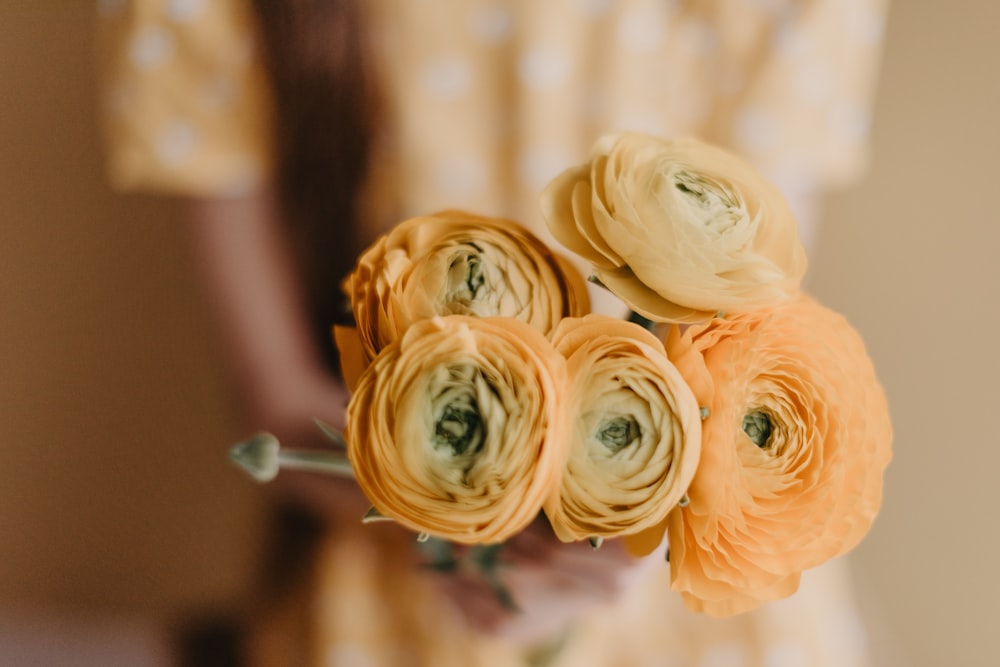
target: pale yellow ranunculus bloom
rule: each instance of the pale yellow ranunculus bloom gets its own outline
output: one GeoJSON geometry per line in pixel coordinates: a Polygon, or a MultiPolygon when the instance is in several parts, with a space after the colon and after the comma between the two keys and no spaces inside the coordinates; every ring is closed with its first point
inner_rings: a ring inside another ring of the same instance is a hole
{"type": "Polygon", "coordinates": [[[697,466],[701,438],[699,406],[689,387],[667,358],[661,341],[641,326],[602,315],[590,315],[583,318],[565,318],[553,334],[553,345],[566,357],[570,383],[566,396],[571,450],[561,482],[544,506],[556,535],[564,541],[631,535],[662,523],[669,511],[681,500],[697,466]]]}
{"type": "Polygon", "coordinates": [[[556,240],[591,263],[595,277],[637,312],[654,321],[692,323],[707,320],[719,311],[738,312],[780,301],[796,293],[806,268],[806,254],[798,236],[797,225],[782,195],[747,162],[721,149],[692,139],[664,140],[638,132],[606,136],[595,145],[590,162],[565,170],[547,186],[540,200],[545,220],[556,240]]]}

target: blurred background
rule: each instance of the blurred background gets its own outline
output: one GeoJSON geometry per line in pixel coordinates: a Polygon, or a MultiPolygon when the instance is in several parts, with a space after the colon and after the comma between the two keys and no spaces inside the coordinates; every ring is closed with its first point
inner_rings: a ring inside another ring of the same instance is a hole
{"type": "MultiPolygon", "coordinates": [[[[240,437],[226,377],[171,201],[115,195],[105,186],[95,97],[92,5],[81,0],[0,0],[0,427],[0,664],[150,665],[170,625],[193,611],[210,615],[238,608],[259,543],[262,493],[228,465],[224,451],[240,437]]],[[[883,665],[994,665],[1000,571],[997,567],[1000,451],[995,416],[1000,400],[1000,353],[994,339],[1000,327],[1000,209],[992,200],[1000,170],[998,5],[977,0],[898,0],[890,12],[881,82],[873,124],[873,161],[863,184],[830,198],[809,281],[820,300],[846,315],[865,337],[890,399],[896,430],[895,459],[888,473],[884,509],[869,537],[851,556],[866,615],[883,665]]]]}

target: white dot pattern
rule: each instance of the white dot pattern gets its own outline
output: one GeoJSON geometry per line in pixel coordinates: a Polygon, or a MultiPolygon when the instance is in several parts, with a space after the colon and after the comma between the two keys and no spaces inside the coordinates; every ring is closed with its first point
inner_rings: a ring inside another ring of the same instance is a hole
{"type": "Polygon", "coordinates": [[[99,14],[105,17],[115,16],[117,14],[124,8],[125,0],[98,0],[97,5],[99,14]]]}
{"type": "Polygon", "coordinates": [[[705,21],[692,21],[685,24],[681,32],[681,42],[684,49],[694,58],[705,58],[716,52],[719,47],[720,38],[716,30],[705,21]]]}
{"type": "Polygon", "coordinates": [[[607,14],[611,4],[611,0],[574,0],[573,4],[575,9],[581,12],[586,16],[593,18],[599,18],[607,14]]]}
{"type": "Polygon", "coordinates": [[[164,65],[173,53],[174,47],[174,41],[168,30],[158,28],[150,28],[136,34],[132,42],[130,53],[131,62],[140,70],[150,70],[164,65]]]}
{"type": "Polygon", "coordinates": [[[883,13],[876,11],[865,3],[861,3],[861,5],[855,8],[849,15],[847,21],[848,29],[851,36],[864,43],[871,44],[877,43],[882,39],[885,25],[885,17],[883,13]]]}
{"type": "Polygon", "coordinates": [[[378,664],[368,648],[362,645],[346,643],[340,643],[330,647],[327,652],[324,664],[328,667],[378,667],[378,664]]]}
{"type": "Polygon", "coordinates": [[[521,80],[527,87],[537,89],[550,89],[564,83],[568,78],[571,72],[572,62],[567,54],[549,47],[537,47],[528,51],[519,59],[518,68],[518,73],[521,80]]]}
{"type": "Polygon", "coordinates": [[[254,187],[260,183],[264,175],[262,166],[257,156],[243,155],[235,155],[231,157],[231,162],[226,171],[226,181],[223,185],[220,194],[227,197],[238,197],[248,194],[254,187]]]}
{"type": "Polygon", "coordinates": [[[738,113],[735,126],[735,135],[740,147],[750,151],[766,151],[779,141],[779,126],[775,117],[764,108],[756,107],[747,107],[738,113]]]}
{"type": "Polygon", "coordinates": [[[748,665],[745,647],[735,644],[719,644],[721,645],[712,646],[705,650],[698,664],[699,667],[743,667],[748,665]]]}
{"type": "Polygon", "coordinates": [[[495,44],[504,42],[509,37],[513,27],[513,21],[510,11],[501,5],[492,5],[473,10],[470,20],[470,26],[475,39],[487,44],[495,44]]]}
{"type": "Polygon", "coordinates": [[[469,92],[472,84],[473,76],[472,67],[468,61],[460,57],[445,57],[430,63],[425,67],[421,77],[426,90],[432,95],[443,99],[459,97],[469,92]]]}
{"type": "Polygon", "coordinates": [[[199,94],[202,103],[207,110],[218,112],[230,107],[236,102],[237,88],[234,79],[220,75],[203,81],[199,94]]]}
{"type": "Polygon", "coordinates": [[[788,22],[782,22],[776,30],[773,45],[776,52],[788,58],[793,59],[800,58],[806,55],[809,49],[808,36],[795,29],[794,25],[788,22]]]}
{"type": "Polygon", "coordinates": [[[817,63],[811,63],[801,66],[795,76],[794,85],[796,92],[804,101],[815,104],[822,104],[828,102],[834,96],[836,83],[829,69],[817,63]]]}
{"type": "Polygon", "coordinates": [[[206,0],[167,0],[167,14],[171,20],[182,23],[196,20],[203,10],[206,0]]]}
{"type": "Polygon", "coordinates": [[[809,657],[807,649],[803,645],[794,643],[782,643],[769,646],[766,648],[763,661],[763,667],[801,667],[808,664],[809,657]]]}
{"type": "Polygon", "coordinates": [[[198,139],[197,129],[189,122],[182,119],[171,123],[162,130],[157,138],[156,145],[157,156],[165,164],[173,167],[178,166],[190,158],[196,147],[198,139]]]}
{"type": "Polygon", "coordinates": [[[619,40],[623,48],[635,51],[652,51],[661,46],[665,37],[665,26],[655,15],[651,16],[646,12],[632,12],[625,15],[619,24],[618,31],[619,40]]]}
{"type": "MultiPolygon", "coordinates": [[[[795,10],[789,0],[684,3],[673,0],[548,0],[544,3],[513,3],[502,0],[467,0],[458,7],[441,0],[370,0],[379,17],[374,44],[401,86],[384,88],[396,121],[379,157],[396,180],[393,218],[451,205],[456,197],[474,196],[482,212],[516,217],[537,225],[537,189],[560,167],[582,160],[592,140],[605,131],[640,130],[668,136],[692,133],[736,148],[771,171],[786,170],[790,153],[806,163],[814,185],[837,181],[857,170],[870,126],[868,103],[871,82],[857,74],[875,62],[884,23],[884,0],[815,0],[809,12],[795,10]],[[740,49],[757,41],[773,46],[766,59],[740,49]],[[398,170],[399,163],[420,171],[415,177],[398,170]],[[481,165],[472,167],[467,156],[474,155],[481,165]]],[[[127,34],[126,56],[133,74],[143,77],[187,67],[192,79],[190,101],[179,107],[177,97],[162,102],[193,125],[198,145],[185,152],[186,140],[146,140],[147,163],[136,161],[137,149],[128,150],[127,169],[141,168],[170,181],[173,192],[182,178],[196,189],[215,187],[228,191],[243,178],[198,174],[200,169],[235,169],[240,160],[220,158],[225,152],[244,151],[251,142],[265,175],[272,158],[267,137],[246,132],[267,122],[269,115],[249,9],[240,0],[132,0],[135,8],[153,7],[146,11],[123,12],[124,0],[99,0],[100,15],[127,34]],[[219,44],[212,61],[193,66],[188,45],[219,44]],[[154,166],[184,162],[185,169],[161,172],[154,166]]],[[[108,89],[117,102],[106,106],[117,124],[142,123],[128,115],[139,109],[153,109],[155,82],[126,97],[108,89]]],[[[142,136],[138,126],[119,136],[142,136]]]]}
{"type": "Polygon", "coordinates": [[[571,163],[571,159],[557,149],[549,147],[539,147],[524,151],[519,160],[519,172],[523,181],[537,191],[562,171],[571,163]]]}
{"type": "Polygon", "coordinates": [[[446,160],[436,167],[434,177],[437,184],[441,191],[463,201],[455,201],[463,204],[486,184],[487,178],[487,169],[485,164],[478,158],[471,156],[458,156],[446,160]]]}
{"type": "Polygon", "coordinates": [[[837,104],[830,112],[830,127],[835,133],[846,141],[860,141],[867,137],[871,126],[871,115],[866,108],[852,104],[837,104]]]}

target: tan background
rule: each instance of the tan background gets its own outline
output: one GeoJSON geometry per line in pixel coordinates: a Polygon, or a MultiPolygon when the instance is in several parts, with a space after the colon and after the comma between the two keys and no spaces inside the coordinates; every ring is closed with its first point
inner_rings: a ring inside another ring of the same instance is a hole
{"type": "MultiPolygon", "coordinates": [[[[246,555],[256,550],[261,497],[225,462],[225,445],[239,437],[224,376],[170,202],[115,197],[103,186],[94,102],[91,5],[81,0],[0,0],[0,618],[48,610],[171,618],[193,608],[222,609],[239,603],[238,590],[251,576],[246,555]]],[[[897,0],[889,19],[885,63],[874,126],[874,160],[865,183],[832,199],[811,275],[813,291],[828,305],[846,314],[865,336],[890,397],[897,431],[896,458],[888,474],[885,508],[871,535],[853,556],[868,615],[883,648],[882,665],[994,665],[1000,579],[998,524],[1000,453],[996,415],[1000,405],[1000,352],[995,341],[1000,325],[1000,208],[997,203],[1000,44],[996,40],[1000,6],[977,0],[897,0]]]]}

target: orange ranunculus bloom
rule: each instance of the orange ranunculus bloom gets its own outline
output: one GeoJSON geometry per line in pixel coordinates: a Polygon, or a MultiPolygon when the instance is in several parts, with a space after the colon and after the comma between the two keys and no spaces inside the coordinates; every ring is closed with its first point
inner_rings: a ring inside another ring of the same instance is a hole
{"type": "Polygon", "coordinates": [[[798,236],[798,226],[780,192],[745,161],[717,147],[691,139],[670,141],[639,133],[609,135],[596,142],[590,162],[564,171],[547,186],[541,198],[542,211],[553,236],[569,249],[592,263],[595,276],[635,311],[655,321],[695,323],[707,320],[719,311],[740,312],[786,299],[796,293],[806,268],[806,255],[798,236]]]}
{"type": "Polygon", "coordinates": [[[670,513],[668,520],[672,588],[681,591],[688,607],[720,617],[743,612],[766,601],[786,597],[797,589],[801,572],[853,548],[871,526],[881,502],[884,469],[890,460],[892,432],[887,401],[861,339],[844,318],[802,294],[796,299],[762,310],[711,321],[683,331],[672,326],[666,341],[666,352],[710,414],[703,424],[701,460],[688,492],[691,504],[670,513]]]}
{"type": "Polygon", "coordinates": [[[548,335],[562,317],[583,315],[590,309],[585,283],[577,271],[527,230],[513,221],[458,211],[444,211],[436,214],[409,219],[396,226],[361,255],[354,270],[343,283],[351,304],[357,328],[368,362],[387,344],[399,340],[410,324],[433,317],[455,314],[483,317],[496,316],[515,318],[548,335]]]}
{"type": "Polygon", "coordinates": [[[583,318],[564,318],[552,336],[554,347],[567,358],[569,381],[567,404],[571,449],[561,483],[543,506],[556,535],[563,541],[631,535],[661,523],[685,492],[695,472],[700,448],[700,419],[698,403],[686,383],[667,358],[661,341],[638,325],[603,315],[590,315],[583,318]]]}
{"type": "Polygon", "coordinates": [[[565,385],[565,362],[543,335],[526,323],[507,318],[477,318],[459,315],[421,320],[409,328],[400,341],[388,344],[362,375],[348,406],[345,434],[349,456],[359,486],[378,511],[412,530],[463,544],[498,543],[519,532],[536,517],[549,490],[558,483],[567,452],[564,412],[559,393],[565,385]]]}

